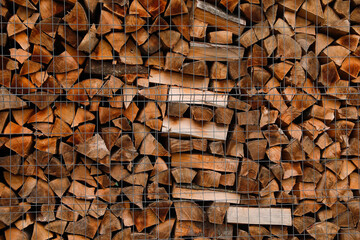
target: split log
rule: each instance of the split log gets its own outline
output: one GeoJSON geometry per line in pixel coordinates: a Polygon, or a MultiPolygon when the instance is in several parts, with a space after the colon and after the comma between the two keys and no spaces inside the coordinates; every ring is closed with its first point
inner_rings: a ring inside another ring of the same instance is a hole
{"type": "Polygon", "coordinates": [[[242,32],[246,23],[245,19],[236,17],[226,13],[209,3],[201,1],[195,1],[193,9],[193,13],[195,18],[203,22],[207,23],[211,25],[218,25],[219,28],[233,33],[239,36],[242,32]]]}
{"type": "Polygon", "coordinates": [[[191,108],[190,106],[191,115],[194,120],[199,121],[204,121],[209,122],[213,118],[215,114],[213,110],[207,107],[193,106],[191,108]]]}
{"type": "Polygon", "coordinates": [[[203,222],[204,220],[205,219],[203,210],[195,203],[190,201],[178,201],[180,202],[175,202],[174,205],[178,221],[192,221],[203,222]]]}
{"type": "Polygon", "coordinates": [[[3,172],[0,194],[0,229],[6,239],[85,239],[158,239],[179,238],[208,239],[232,239],[235,233],[238,239],[287,238],[296,239],[300,233],[316,239],[356,238],[359,226],[359,142],[359,92],[360,54],[359,1],[327,0],[261,0],[184,1],[180,0],[99,0],[31,1],[10,0],[1,2],[1,45],[7,55],[0,58],[2,78],[0,109],[0,146],[3,150],[0,162],[3,172]],[[234,232],[234,224],[249,225],[234,232]]]}
{"type": "Polygon", "coordinates": [[[187,56],[187,58],[196,60],[219,61],[234,61],[239,60],[243,57],[244,53],[244,49],[241,47],[225,45],[226,46],[215,44],[196,42],[190,42],[190,47],[189,52],[187,56]]]}
{"type": "Polygon", "coordinates": [[[239,162],[235,159],[218,157],[210,155],[188,154],[173,154],[171,162],[171,166],[176,167],[185,167],[194,168],[205,169],[223,172],[236,172],[239,162]]]}
{"type": "Polygon", "coordinates": [[[205,201],[226,202],[230,203],[239,204],[241,201],[241,195],[231,192],[217,190],[209,189],[193,188],[183,187],[185,186],[180,187],[175,185],[173,188],[172,194],[174,198],[185,199],[196,200],[205,201]]]}
{"type": "Polygon", "coordinates": [[[220,180],[221,174],[217,172],[207,170],[203,171],[204,170],[199,170],[194,180],[195,183],[200,186],[207,187],[218,187],[220,183],[220,180]]]}
{"type": "Polygon", "coordinates": [[[209,78],[198,77],[194,77],[190,75],[184,75],[179,73],[167,71],[156,70],[152,69],[150,72],[149,82],[152,83],[163,84],[177,86],[192,88],[205,89],[208,87],[209,83],[209,78]]]}
{"type": "Polygon", "coordinates": [[[172,136],[190,136],[214,140],[225,141],[227,134],[228,126],[222,126],[213,122],[198,122],[191,119],[183,118],[180,121],[171,117],[164,117],[161,133],[172,136]]]}
{"type": "Polygon", "coordinates": [[[113,74],[116,77],[120,77],[125,74],[132,74],[136,73],[141,74],[147,74],[148,70],[147,69],[140,66],[131,66],[119,63],[119,64],[114,65],[109,62],[105,62],[99,63],[95,61],[89,61],[86,66],[84,70],[85,73],[95,75],[109,75],[113,74]]]}
{"type": "Polygon", "coordinates": [[[210,106],[221,107],[226,107],[228,103],[228,95],[204,90],[200,90],[188,88],[172,87],[170,87],[168,101],[171,102],[180,102],[190,104],[206,105],[210,106]]]}

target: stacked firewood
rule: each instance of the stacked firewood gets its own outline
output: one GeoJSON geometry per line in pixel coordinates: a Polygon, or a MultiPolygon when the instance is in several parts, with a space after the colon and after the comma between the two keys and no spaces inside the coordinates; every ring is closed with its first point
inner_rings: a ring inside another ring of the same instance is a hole
{"type": "Polygon", "coordinates": [[[360,91],[360,0],[223,0],[219,1],[157,0],[1,0],[1,16],[0,145],[1,149],[0,206],[0,239],[10,240],[31,239],[35,240],[56,239],[239,239],[360,239],[360,125],[359,121],[360,91]]]}

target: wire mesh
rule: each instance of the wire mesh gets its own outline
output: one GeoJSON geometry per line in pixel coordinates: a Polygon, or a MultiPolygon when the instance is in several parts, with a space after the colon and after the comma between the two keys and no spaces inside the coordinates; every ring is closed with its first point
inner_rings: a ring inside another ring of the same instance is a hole
{"type": "Polygon", "coordinates": [[[70,239],[198,239],[360,239],[359,115],[360,29],[360,0],[330,0],[99,0],[0,0],[1,7],[0,22],[1,70],[0,93],[0,168],[0,239],[70,239]]]}

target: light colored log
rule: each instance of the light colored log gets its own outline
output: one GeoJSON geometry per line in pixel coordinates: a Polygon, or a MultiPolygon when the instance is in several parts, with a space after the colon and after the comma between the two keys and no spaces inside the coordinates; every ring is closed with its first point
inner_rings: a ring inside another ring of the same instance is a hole
{"type": "Polygon", "coordinates": [[[241,60],[244,54],[244,48],[237,46],[226,45],[206,43],[200,42],[190,42],[190,50],[188,56],[187,54],[187,58],[196,60],[215,61],[232,61],[241,60]]]}
{"type": "Polygon", "coordinates": [[[208,139],[212,140],[225,141],[227,136],[228,129],[229,125],[223,125],[217,124],[213,122],[200,122],[187,118],[175,118],[166,116],[163,121],[162,126],[162,133],[165,133],[166,135],[170,134],[170,136],[177,136],[182,135],[208,139]]]}
{"type": "Polygon", "coordinates": [[[211,25],[217,25],[219,29],[230,31],[234,34],[239,35],[241,34],[247,21],[243,18],[238,18],[237,16],[228,14],[222,10],[211,4],[203,1],[195,1],[194,6],[193,13],[195,18],[199,20],[207,23],[211,25]]]}
{"type": "Polygon", "coordinates": [[[169,91],[169,95],[168,100],[170,102],[178,102],[190,104],[195,104],[211,106],[220,107],[226,107],[228,103],[228,95],[226,94],[217,93],[205,90],[200,90],[188,88],[183,88],[172,86],[169,91]]]}
{"type": "Polygon", "coordinates": [[[230,158],[218,157],[213,155],[199,154],[176,153],[172,155],[171,164],[172,167],[185,167],[212,170],[222,172],[237,172],[239,161],[234,158],[230,158]]]}
{"type": "Polygon", "coordinates": [[[169,85],[186,87],[193,88],[203,89],[207,89],[209,84],[209,78],[199,77],[194,76],[192,75],[188,75],[171,71],[164,71],[153,69],[151,69],[149,78],[149,82],[152,83],[169,85]]]}
{"type": "Polygon", "coordinates": [[[277,208],[259,208],[239,207],[231,206],[227,212],[227,222],[230,223],[251,224],[262,225],[275,225],[292,226],[292,220],[291,209],[277,208]]]}
{"type": "Polygon", "coordinates": [[[220,191],[211,189],[198,189],[194,188],[180,187],[176,185],[173,189],[172,194],[174,198],[184,199],[188,199],[204,201],[224,202],[236,204],[240,204],[241,200],[241,195],[233,192],[224,191],[220,191]]]}

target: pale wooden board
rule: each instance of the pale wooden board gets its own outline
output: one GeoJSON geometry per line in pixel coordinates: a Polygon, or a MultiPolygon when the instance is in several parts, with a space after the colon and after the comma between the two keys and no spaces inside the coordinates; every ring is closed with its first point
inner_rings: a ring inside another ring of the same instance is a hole
{"type": "Polygon", "coordinates": [[[208,89],[209,82],[209,78],[178,73],[173,71],[165,71],[153,69],[150,70],[149,82],[152,83],[168,85],[172,85],[176,86],[192,88],[204,89],[208,89]]]}
{"type": "Polygon", "coordinates": [[[226,139],[229,126],[227,125],[223,125],[217,124],[213,122],[199,122],[192,119],[186,118],[180,118],[170,117],[166,116],[163,121],[162,126],[162,133],[170,134],[170,136],[179,136],[177,135],[190,136],[208,139],[221,141],[225,141],[226,139]]]}
{"type": "Polygon", "coordinates": [[[172,193],[172,195],[174,198],[195,200],[206,201],[226,202],[236,204],[240,204],[241,200],[241,195],[236,193],[221,191],[206,189],[191,189],[182,187],[174,186],[172,193]]]}
{"type": "Polygon", "coordinates": [[[189,51],[187,58],[196,60],[215,61],[238,61],[242,60],[244,54],[244,50],[242,47],[227,45],[215,44],[199,42],[190,42],[190,46],[189,51]]]}
{"type": "Polygon", "coordinates": [[[246,224],[265,225],[278,225],[291,226],[292,224],[291,209],[287,208],[259,208],[239,207],[231,206],[227,212],[227,222],[230,223],[246,224]]]}
{"type": "Polygon", "coordinates": [[[227,107],[228,99],[228,95],[226,94],[217,93],[205,90],[200,90],[188,88],[184,88],[173,86],[171,88],[170,86],[168,101],[173,102],[178,102],[192,104],[198,104],[219,107],[227,107]]]}
{"type": "Polygon", "coordinates": [[[171,162],[171,167],[179,167],[194,168],[212,170],[222,172],[237,172],[238,166],[240,161],[234,158],[225,157],[227,158],[222,157],[218,157],[213,155],[199,154],[177,153],[172,155],[171,162]]]}

